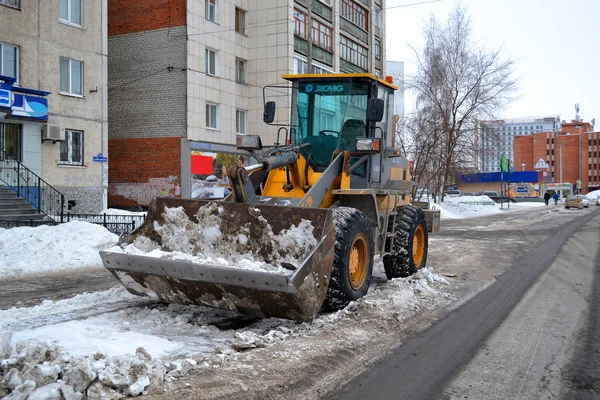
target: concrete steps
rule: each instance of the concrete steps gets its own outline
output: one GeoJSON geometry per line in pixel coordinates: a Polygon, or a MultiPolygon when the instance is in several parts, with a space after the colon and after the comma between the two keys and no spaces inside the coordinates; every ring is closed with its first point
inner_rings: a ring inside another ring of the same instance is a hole
{"type": "Polygon", "coordinates": [[[40,212],[32,205],[22,198],[17,196],[17,194],[9,188],[5,187],[0,187],[0,220],[9,221],[43,221],[50,220],[47,216],[40,212]]]}

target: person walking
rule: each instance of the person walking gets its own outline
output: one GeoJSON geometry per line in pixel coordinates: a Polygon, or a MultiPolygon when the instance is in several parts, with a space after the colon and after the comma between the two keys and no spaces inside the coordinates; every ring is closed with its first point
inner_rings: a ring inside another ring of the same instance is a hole
{"type": "Polygon", "coordinates": [[[558,203],[559,197],[558,192],[555,192],[553,196],[554,202],[555,200],[555,205],[559,204],[558,203]]]}
{"type": "Polygon", "coordinates": [[[548,192],[547,191],[544,195],[544,197],[545,205],[548,206],[550,197],[550,193],[548,192]]]}

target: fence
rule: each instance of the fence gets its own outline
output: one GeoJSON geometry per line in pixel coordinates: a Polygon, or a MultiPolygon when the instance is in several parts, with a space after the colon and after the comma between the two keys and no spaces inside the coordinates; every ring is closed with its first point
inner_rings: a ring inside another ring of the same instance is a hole
{"type": "MultiPolygon", "coordinates": [[[[111,232],[119,235],[124,234],[129,234],[144,223],[146,215],[120,215],[98,214],[76,214],[66,213],[62,222],[78,221],[82,221],[99,225],[104,227],[111,232]]],[[[43,225],[56,225],[60,223],[56,221],[44,221],[31,220],[27,221],[0,221],[0,227],[8,229],[15,227],[28,226],[33,227],[43,225]]]]}

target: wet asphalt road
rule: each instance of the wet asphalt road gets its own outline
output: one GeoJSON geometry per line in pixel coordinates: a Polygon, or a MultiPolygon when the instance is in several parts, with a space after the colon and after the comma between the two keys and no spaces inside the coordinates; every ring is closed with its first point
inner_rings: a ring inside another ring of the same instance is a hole
{"type": "Polygon", "coordinates": [[[513,230],[503,228],[511,225],[510,219],[526,219],[529,212],[523,211],[501,219],[493,216],[471,220],[447,221],[438,237],[449,235],[457,239],[499,240],[509,234],[516,243],[521,240],[530,245],[516,247],[509,255],[489,250],[489,262],[506,262],[511,265],[491,286],[445,317],[406,342],[327,398],[336,399],[440,399],[571,398],[600,399],[600,342],[599,315],[600,287],[600,209],[589,209],[576,215],[559,213],[532,226],[525,225],[513,230]]]}

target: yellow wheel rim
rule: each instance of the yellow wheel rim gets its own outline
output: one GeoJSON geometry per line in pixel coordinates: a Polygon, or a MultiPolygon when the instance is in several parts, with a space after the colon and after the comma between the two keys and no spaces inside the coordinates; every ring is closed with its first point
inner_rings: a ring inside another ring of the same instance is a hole
{"type": "Polygon", "coordinates": [[[423,225],[418,225],[415,231],[413,241],[412,252],[413,262],[416,269],[420,268],[424,257],[425,251],[425,233],[423,225]]]}
{"type": "Polygon", "coordinates": [[[352,243],[349,259],[349,277],[351,286],[355,290],[361,289],[365,282],[369,265],[369,259],[368,255],[369,251],[367,239],[365,235],[361,233],[355,237],[352,243]]]}

